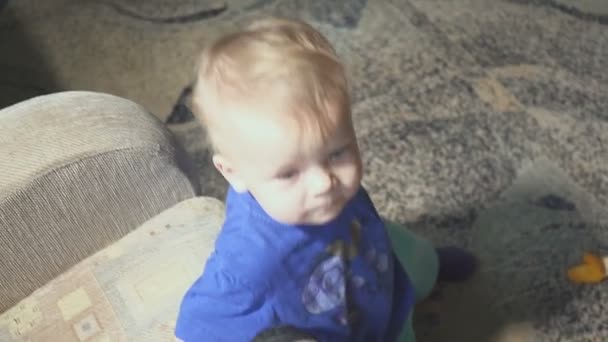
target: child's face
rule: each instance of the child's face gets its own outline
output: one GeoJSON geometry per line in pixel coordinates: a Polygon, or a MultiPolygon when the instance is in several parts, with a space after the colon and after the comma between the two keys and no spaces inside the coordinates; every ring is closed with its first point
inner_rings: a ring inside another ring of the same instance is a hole
{"type": "Polygon", "coordinates": [[[302,132],[298,125],[287,120],[274,120],[258,117],[241,120],[236,125],[237,141],[240,146],[238,155],[233,155],[230,166],[221,165],[221,159],[213,159],[218,167],[233,185],[238,184],[237,189],[249,191],[270,216],[281,223],[288,224],[321,225],[334,219],[358,190],[361,182],[362,168],[359,150],[350,118],[348,114],[336,114],[342,116],[336,126],[328,131],[327,139],[314,139],[302,132]]]}

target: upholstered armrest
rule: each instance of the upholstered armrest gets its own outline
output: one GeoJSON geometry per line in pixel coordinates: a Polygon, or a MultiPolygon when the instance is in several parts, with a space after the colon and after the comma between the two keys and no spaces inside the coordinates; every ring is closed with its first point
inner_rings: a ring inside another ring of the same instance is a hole
{"type": "Polygon", "coordinates": [[[184,155],[172,142],[171,136],[157,119],[133,102],[111,95],[88,92],[65,92],[30,99],[0,111],[0,313],[76,263],[123,236],[146,220],[178,202],[195,195],[196,189],[191,180],[194,172],[184,155]]]}
{"type": "Polygon", "coordinates": [[[179,307],[185,292],[202,272],[207,259],[214,249],[214,242],[224,219],[224,204],[218,200],[208,197],[195,197],[179,203],[149,220],[116,242],[78,263],[0,315],[0,342],[40,341],[60,341],[64,342],[87,341],[133,341],[160,342],[175,341],[173,332],[179,307]]]}

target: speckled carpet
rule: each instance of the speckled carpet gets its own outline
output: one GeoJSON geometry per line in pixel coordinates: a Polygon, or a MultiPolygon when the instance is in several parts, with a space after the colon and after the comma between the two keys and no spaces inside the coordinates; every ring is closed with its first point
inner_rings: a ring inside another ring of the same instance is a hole
{"type": "Polygon", "coordinates": [[[475,250],[483,260],[480,274],[466,285],[446,287],[421,306],[416,321],[420,341],[608,341],[607,285],[580,287],[566,283],[564,269],[578,260],[585,248],[608,253],[608,217],[604,213],[608,199],[608,26],[608,7],[591,1],[543,0],[377,0],[373,1],[271,0],[203,1],[189,0],[56,0],[40,2],[31,0],[0,1],[0,107],[43,93],[69,89],[104,91],[138,101],[166,123],[199,164],[205,194],[222,197],[226,185],[209,164],[209,152],[183,105],[187,102],[186,86],[190,83],[196,55],[205,42],[256,17],[270,14],[301,17],[311,22],[333,42],[350,70],[353,88],[354,116],[367,171],[364,181],[382,215],[405,223],[438,244],[459,244],[475,250]]]}

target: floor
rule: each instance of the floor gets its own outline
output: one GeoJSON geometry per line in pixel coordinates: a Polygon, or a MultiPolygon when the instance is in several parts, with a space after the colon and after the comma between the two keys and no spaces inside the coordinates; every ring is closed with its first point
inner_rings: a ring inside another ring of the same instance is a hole
{"type": "Polygon", "coordinates": [[[206,42],[255,18],[266,15],[296,16],[310,21],[332,41],[349,69],[353,90],[353,113],[366,167],[364,182],[382,215],[402,222],[439,245],[456,244],[473,249],[482,259],[481,271],[470,283],[443,288],[419,308],[416,321],[419,341],[608,341],[608,314],[604,308],[606,284],[593,287],[573,286],[564,279],[565,267],[577,262],[586,249],[608,254],[608,219],[602,211],[608,203],[608,39],[608,11],[601,1],[535,0],[354,0],[335,2],[319,0],[236,0],[232,1],[162,0],[49,0],[0,0],[0,108],[39,94],[70,89],[96,90],[119,95],[140,103],[168,125],[199,165],[205,194],[222,197],[226,185],[209,164],[209,149],[184,107],[197,53],[206,42]]]}

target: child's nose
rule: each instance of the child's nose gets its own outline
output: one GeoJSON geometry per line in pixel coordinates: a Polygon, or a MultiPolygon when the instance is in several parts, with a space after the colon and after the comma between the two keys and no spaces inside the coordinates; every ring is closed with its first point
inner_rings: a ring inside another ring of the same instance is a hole
{"type": "Polygon", "coordinates": [[[327,168],[320,167],[313,170],[311,176],[310,180],[312,192],[315,196],[324,195],[331,190],[333,181],[333,177],[327,168]]]}

